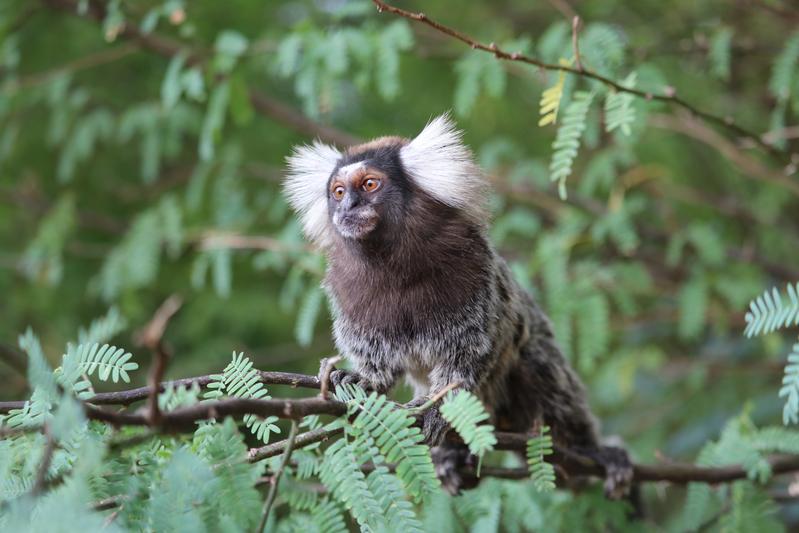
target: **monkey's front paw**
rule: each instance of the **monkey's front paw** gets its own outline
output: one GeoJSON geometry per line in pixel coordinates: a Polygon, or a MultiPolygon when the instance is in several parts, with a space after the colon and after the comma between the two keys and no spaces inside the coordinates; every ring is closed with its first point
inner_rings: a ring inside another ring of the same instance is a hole
{"type": "Polygon", "coordinates": [[[626,450],[613,446],[601,446],[593,455],[596,461],[602,465],[605,470],[605,475],[604,490],[606,497],[616,500],[623,498],[629,493],[634,473],[632,463],[626,450]]]}
{"type": "Polygon", "coordinates": [[[423,413],[421,421],[423,434],[425,439],[425,443],[432,447],[437,446],[442,443],[449,429],[449,425],[436,407],[431,407],[423,413]]]}
{"type": "Polygon", "coordinates": [[[330,375],[330,384],[334,391],[337,387],[347,385],[355,385],[369,392],[375,390],[371,383],[358,373],[354,371],[341,369],[343,370],[333,370],[330,375]]]}

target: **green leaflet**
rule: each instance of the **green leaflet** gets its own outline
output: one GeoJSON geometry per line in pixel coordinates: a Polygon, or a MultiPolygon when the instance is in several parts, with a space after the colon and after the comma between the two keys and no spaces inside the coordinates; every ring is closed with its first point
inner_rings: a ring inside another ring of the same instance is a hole
{"type": "Polygon", "coordinates": [[[557,132],[556,138],[552,146],[553,152],[550,167],[550,180],[558,183],[559,196],[563,199],[567,198],[566,185],[566,179],[572,172],[572,167],[580,146],[580,141],[586,126],[587,115],[594,96],[593,92],[579,91],[574,93],[573,99],[564,112],[561,124],[557,132]]]}

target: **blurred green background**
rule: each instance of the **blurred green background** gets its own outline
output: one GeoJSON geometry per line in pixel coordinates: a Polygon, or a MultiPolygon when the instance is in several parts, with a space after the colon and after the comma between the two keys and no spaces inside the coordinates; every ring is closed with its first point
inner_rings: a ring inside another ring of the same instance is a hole
{"type": "MultiPolygon", "coordinates": [[[[780,424],[782,403],[777,394],[790,335],[743,338],[743,315],[751,299],[769,287],[799,280],[799,184],[788,157],[770,157],[728,131],[712,127],[675,107],[635,98],[629,133],[605,130],[604,87],[567,75],[561,113],[577,90],[595,91],[581,148],[566,183],[569,198],[562,201],[548,171],[558,124],[538,127],[541,92],[557,82],[559,74],[496,59],[423,26],[374,9],[368,1],[149,1],[5,0],[0,7],[0,344],[0,399],[23,399],[29,393],[14,350],[17,336],[30,326],[41,337],[48,356],[55,362],[79,329],[114,306],[128,323],[115,342],[132,350],[144,369],[150,354],[135,344],[135,334],[169,295],[178,293],[186,302],[166,333],[175,354],[166,375],[173,378],[219,372],[234,351],[244,351],[260,369],[316,373],[319,358],[333,353],[327,308],[319,283],[325,260],[307,247],[279,189],[285,159],[294,145],[318,138],[336,144],[388,134],[414,136],[432,116],[451,110],[494,185],[492,239],[554,320],[559,341],[585,381],[607,433],[622,435],[642,462],[665,457],[688,460],[734,416],[746,409],[758,424],[780,424]]],[[[572,58],[571,17],[578,13],[583,22],[579,36],[583,65],[621,82],[635,71],[636,87],[658,93],[673,91],[697,107],[763,134],[780,150],[796,149],[799,100],[797,9],[787,2],[606,0],[401,3],[481,39],[552,62],[572,58]]]]}

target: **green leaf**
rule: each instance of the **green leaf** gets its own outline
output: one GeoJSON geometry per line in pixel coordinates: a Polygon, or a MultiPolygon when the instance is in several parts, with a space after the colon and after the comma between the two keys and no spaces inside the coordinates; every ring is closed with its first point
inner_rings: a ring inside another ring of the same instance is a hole
{"type": "Polygon", "coordinates": [[[366,440],[375,445],[387,462],[395,464],[397,477],[401,480],[407,492],[418,501],[435,490],[439,486],[428,447],[422,444],[423,436],[419,428],[415,426],[415,419],[408,414],[406,410],[397,408],[384,396],[373,392],[367,397],[359,388],[350,386],[337,390],[337,396],[348,404],[351,414],[358,413],[347,431],[357,439],[366,440]]]}
{"type": "MultiPolygon", "coordinates": [[[[618,129],[628,137],[631,133],[631,124],[635,122],[635,109],[633,106],[634,95],[625,92],[617,91],[612,91],[608,93],[605,102],[605,109],[606,131],[611,132],[618,129]]],[[[626,88],[634,88],[636,83],[636,73],[632,71],[620,84],[626,88]]]]}
{"type": "Polygon", "coordinates": [[[574,94],[574,98],[565,111],[561,125],[558,129],[556,138],[553,144],[553,153],[550,165],[550,180],[558,183],[559,194],[562,199],[566,199],[566,178],[571,174],[573,162],[577,155],[582,135],[585,130],[588,111],[593,99],[593,93],[579,91],[574,94]]]}
{"type": "Polygon", "coordinates": [[[491,451],[496,443],[493,425],[482,423],[489,419],[489,415],[480,400],[469,391],[462,390],[448,394],[440,408],[440,413],[450,424],[461,437],[471,453],[481,458],[486,452],[491,451]]]}
{"type": "Polygon", "coordinates": [[[731,46],[733,34],[733,30],[728,27],[723,27],[714,33],[711,39],[708,54],[711,67],[711,72],[718,78],[724,81],[728,81],[730,77],[731,51],[731,46]]]}
{"type": "Polygon", "coordinates": [[[790,283],[786,286],[787,302],[776,288],[767,291],[750,302],[749,310],[744,317],[747,324],[744,334],[748,337],[770,333],[779,329],[799,325],[799,281],[794,286],[790,283]]]}
{"type": "Polygon", "coordinates": [[[535,487],[540,492],[548,492],[555,489],[555,473],[554,468],[551,464],[546,462],[545,458],[553,453],[553,445],[551,435],[549,435],[550,428],[545,425],[541,427],[539,435],[528,440],[526,450],[527,461],[530,471],[530,475],[535,487]]]}
{"type": "Polygon", "coordinates": [[[219,139],[225,120],[226,111],[228,106],[230,95],[230,86],[229,82],[222,82],[213,90],[203,123],[199,143],[199,152],[201,159],[207,161],[213,157],[215,150],[215,145],[219,139]]]}
{"type": "Polygon", "coordinates": [[[795,31],[785,42],[785,45],[775,61],[769,82],[769,89],[772,95],[780,101],[786,101],[790,99],[791,93],[796,72],[797,63],[799,62],[799,31],[795,31]]]}

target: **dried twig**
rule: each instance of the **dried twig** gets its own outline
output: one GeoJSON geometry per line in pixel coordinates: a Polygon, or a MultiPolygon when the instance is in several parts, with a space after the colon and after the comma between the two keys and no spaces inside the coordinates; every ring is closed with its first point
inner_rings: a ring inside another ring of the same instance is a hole
{"type": "Polygon", "coordinates": [[[447,385],[431,397],[423,404],[413,409],[413,414],[418,414],[422,413],[426,411],[432,407],[444,397],[447,393],[460,386],[462,384],[459,382],[452,382],[447,385]]]}
{"type": "Polygon", "coordinates": [[[572,19],[572,45],[574,57],[575,65],[576,69],[581,72],[584,70],[582,64],[580,55],[579,44],[579,32],[581,24],[580,16],[575,15],[572,19]]]}
{"type": "Polygon", "coordinates": [[[154,359],[148,377],[148,386],[150,390],[148,398],[148,417],[150,425],[159,426],[161,422],[161,415],[158,403],[161,382],[172,352],[167,347],[163,339],[166,328],[170,320],[178,311],[182,305],[182,299],[177,295],[173,294],[162,303],[150,321],[137,335],[137,342],[154,352],[154,359]]]}
{"type": "Polygon", "coordinates": [[[320,388],[320,392],[319,396],[323,399],[328,399],[328,391],[330,383],[330,377],[335,365],[343,359],[342,355],[332,357],[323,359],[321,364],[319,376],[320,388]]]}
{"type": "Polygon", "coordinates": [[[271,484],[263,509],[262,517],[257,530],[257,533],[263,532],[265,526],[270,512],[275,499],[279,482],[286,467],[290,460],[294,445],[295,439],[297,434],[298,424],[296,420],[292,420],[291,426],[284,455],[280,465],[278,469],[272,478],[271,484]]]}

